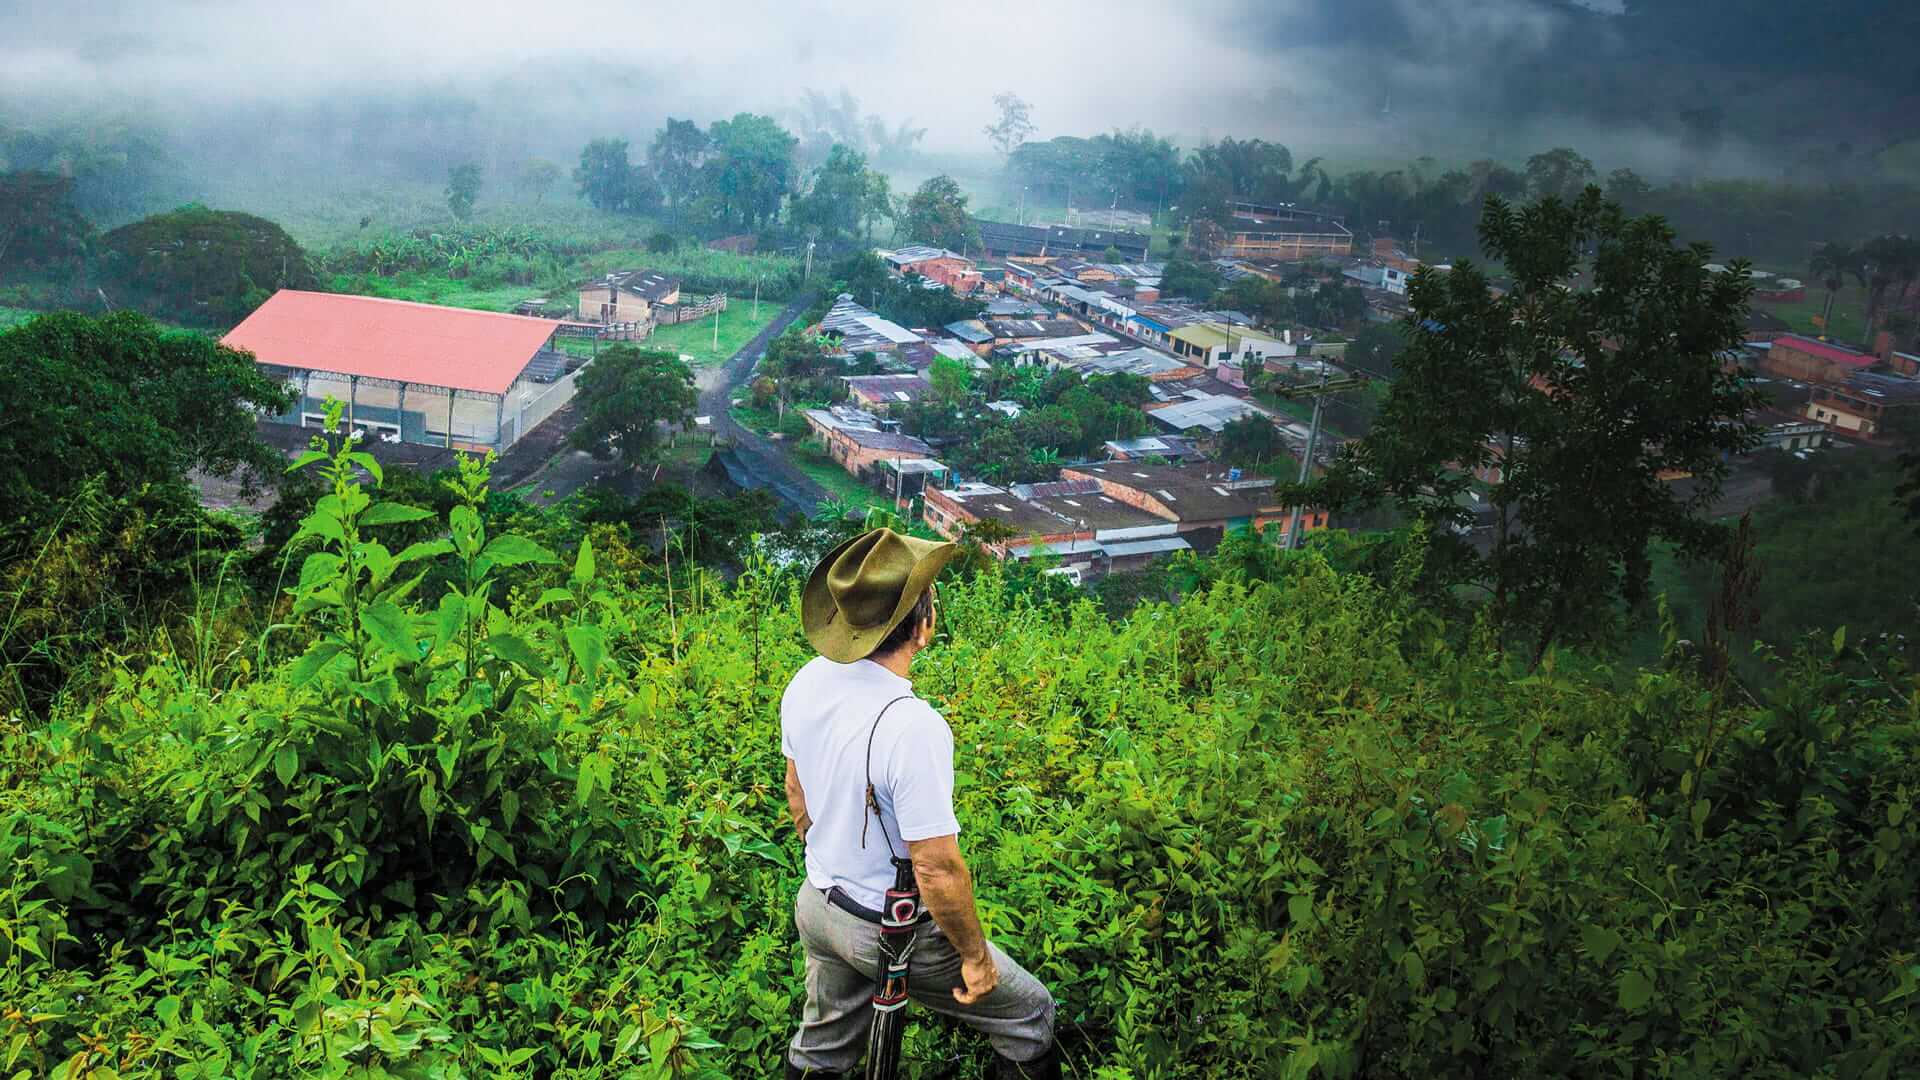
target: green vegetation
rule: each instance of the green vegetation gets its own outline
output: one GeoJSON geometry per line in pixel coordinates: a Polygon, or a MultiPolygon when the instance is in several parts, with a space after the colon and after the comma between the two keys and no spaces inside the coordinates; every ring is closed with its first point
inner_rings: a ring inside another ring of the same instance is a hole
{"type": "Polygon", "coordinates": [[[113,230],[103,237],[103,277],[118,301],[170,320],[198,326],[232,326],[279,288],[311,289],[317,284],[305,252],[277,224],[248,214],[213,210],[196,204],[113,230]]]}
{"type": "Polygon", "coordinates": [[[490,311],[505,311],[536,292],[528,286],[509,284],[485,284],[469,279],[453,279],[443,272],[421,271],[403,271],[390,275],[336,273],[327,278],[326,287],[331,291],[490,311]]]}
{"type": "Polygon", "coordinates": [[[875,508],[893,510],[893,501],[890,495],[867,486],[846,472],[841,466],[830,459],[817,437],[810,436],[792,447],[789,455],[796,467],[824,489],[837,501],[851,508],[875,508]]]}
{"type": "Polygon", "coordinates": [[[691,423],[698,396],[691,370],[675,352],[652,345],[642,348],[627,343],[606,347],[577,377],[578,424],[569,434],[569,445],[602,457],[617,457],[625,467],[658,460],[665,429],[685,429],[691,423]]]}
{"type": "Polygon", "coordinates": [[[705,367],[724,362],[748,343],[780,314],[782,304],[761,300],[757,319],[753,314],[753,305],[750,300],[732,296],[727,308],[718,315],[718,349],[714,347],[716,318],[711,315],[691,322],[657,327],[647,340],[647,347],[668,350],[689,357],[689,363],[696,367],[705,367]]]}
{"type": "Polygon", "coordinates": [[[0,330],[25,322],[41,313],[28,309],[0,306],[0,330]]]}
{"type": "MultiPolygon", "coordinates": [[[[1382,580],[1336,568],[1360,553],[1340,544],[1298,554],[1235,541],[1212,562],[1179,562],[1184,601],[1143,603],[1119,621],[1051,602],[989,564],[943,591],[942,642],[916,666],[916,688],[943,707],[961,745],[958,808],[989,931],[1059,994],[1076,1074],[1113,1076],[1898,1074],[1920,1066],[1916,1027],[1920,772],[1911,675],[1836,635],[1784,664],[1782,688],[1746,700],[1699,681],[1674,649],[1631,681],[1584,675],[1572,654],[1522,679],[1483,640],[1460,640],[1414,606],[1421,547],[1415,538],[1382,580]]],[[[665,569],[604,525],[543,540],[502,529],[478,462],[463,466],[441,512],[384,499],[352,478],[372,460],[345,448],[308,455],[322,489],[295,532],[283,607],[234,595],[196,610],[217,646],[114,658],[40,717],[0,729],[0,848],[6,859],[0,993],[16,1010],[9,1053],[30,1073],[157,1078],[190,1063],[257,1075],[744,1076],[776,1069],[802,990],[789,913],[802,873],[780,795],[776,705],[786,676],[809,655],[796,625],[797,576],[754,560],[732,584],[685,562],[665,569]]],[[[906,1051],[910,1071],[978,1067],[981,1044],[916,1012],[906,1051]]],[[[638,506],[582,512],[644,518],[638,506]]]]}

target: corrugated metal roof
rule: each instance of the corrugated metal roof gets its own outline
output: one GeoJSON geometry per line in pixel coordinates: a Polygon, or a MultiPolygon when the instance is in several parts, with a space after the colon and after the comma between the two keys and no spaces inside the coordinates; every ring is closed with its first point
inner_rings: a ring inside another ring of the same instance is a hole
{"type": "Polygon", "coordinates": [[[1159,554],[1192,549],[1188,541],[1176,536],[1124,542],[1113,542],[1103,541],[1104,550],[1110,558],[1117,558],[1147,554],[1159,554]]]}
{"type": "Polygon", "coordinates": [[[558,328],[553,320],[352,295],[280,290],[221,340],[224,345],[252,352],[260,364],[503,395],[558,328]]]}

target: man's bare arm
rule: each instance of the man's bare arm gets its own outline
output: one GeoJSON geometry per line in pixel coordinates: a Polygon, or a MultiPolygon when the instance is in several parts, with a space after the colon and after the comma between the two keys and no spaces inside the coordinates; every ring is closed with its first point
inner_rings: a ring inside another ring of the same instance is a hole
{"type": "Polygon", "coordinates": [[[958,846],[956,834],[907,843],[923,903],[961,957],[963,986],[952,991],[959,1003],[973,1005],[997,986],[997,972],[980,926],[973,893],[971,876],[958,846]]]}
{"type": "Polygon", "coordinates": [[[792,759],[787,759],[786,765],[785,788],[791,820],[803,844],[812,822],[795,765],[792,759]]]}

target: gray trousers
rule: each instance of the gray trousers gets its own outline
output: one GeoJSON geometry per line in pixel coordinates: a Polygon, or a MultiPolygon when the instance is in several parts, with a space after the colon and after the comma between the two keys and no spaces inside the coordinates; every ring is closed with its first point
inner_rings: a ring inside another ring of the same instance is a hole
{"type": "MultiPolygon", "coordinates": [[[[806,1070],[851,1071],[864,1054],[879,963],[879,927],[829,904],[822,890],[803,882],[795,900],[795,922],[806,952],[807,998],[802,1021],[789,1047],[789,1063],[806,1070]]],[[[958,1019],[987,1035],[998,1055],[1017,1061],[1030,1061],[1043,1055],[1052,1046],[1055,1003],[1049,991],[1032,975],[989,942],[989,948],[998,972],[997,988],[972,1006],[962,1006],[950,992],[963,986],[960,957],[944,934],[930,921],[921,928],[910,963],[910,997],[923,1008],[958,1019]]]]}

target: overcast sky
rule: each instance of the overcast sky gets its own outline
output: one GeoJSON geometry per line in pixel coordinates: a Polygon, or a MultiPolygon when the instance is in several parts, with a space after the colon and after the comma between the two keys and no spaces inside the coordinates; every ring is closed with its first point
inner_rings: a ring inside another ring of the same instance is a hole
{"type": "Polygon", "coordinates": [[[538,4],[466,0],[0,0],[0,96],[43,110],[49,100],[161,111],[433,94],[509,94],[532,110],[593,96],[602,71],[622,73],[609,87],[604,114],[637,136],[667,114],[707,120],[743,109],[774,112],[797,101],[802,88],[852,91],[866,110],[931,128],[925,145],[937,151],[982,150],[994,92],[1012,89],[1033,103],[1040,134],[1087,133],[1135,123],[1189,137],[1231,134],[1305,139],[1380,110],[1384,75],[1400,87],[1396,109],[1410,110],[1469,76],[1476,57],[1523,55],[1550,32],[1555,17],[1528,0],[1101,0],[1091,3],[978,0],[961,5],[790,2],[538,4]],[[1360,64],[1361,40],[1390,46],[1371,71],[1360,64]],[[528,95],[527,86],[552,88],[551,102],[528,95]]]}

